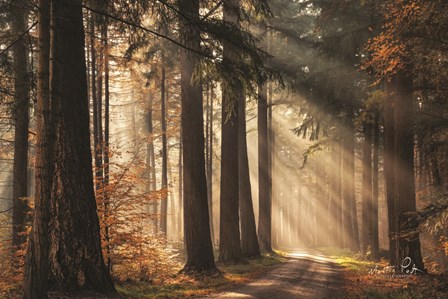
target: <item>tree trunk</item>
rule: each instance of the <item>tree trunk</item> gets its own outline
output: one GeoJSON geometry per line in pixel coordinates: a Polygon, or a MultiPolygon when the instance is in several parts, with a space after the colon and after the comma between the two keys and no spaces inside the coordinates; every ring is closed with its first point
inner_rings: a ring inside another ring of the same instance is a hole
{"type": "Polygon", "coordinates": [[[371,241],[372,251],[372,255],[374,259],[379,259],[379,246],[378,213],[379,184],[379,148],[380,126],[379,120],[380,116],[379,111],[375,111],[374,120],[373,145],[373,157],[372,190],[372,226],[372,237],[371,241]]]}
{"type": "Polygon", "coordinates": [[[166,94],[165,89],[166,77],[166,73],[165,66],[162,66],[161,83],[161,119],[162,141],[162,171],[161,184],[162,191],[160,225],[160,229],[162,233],[166,236],[167,232],[167,221],[168,203],[167,166],[167,147],[166,124],[166,94]]]}
{"type": "Polygon", "coordinates": [[[268,163],[270,154],[269,150],[268,135],[268,116],[267,93],[267,82],[259,86],[257,113],[258,111],[258,172],[259,180],[258,184],[259,192],[259,207],[258,230],[258,237],[260,249],[266,252],[272,252],[271,235],[271,218],[272,210],[270,186],[270,172],[268,163]]]}
{"type": "Polygon", "coordinates": [[[342,189],[344,207],[343,205],[344,225],[344,247],[349,248],[355,252],[359,251],[359,246],[358,225],[356,209],[355,188],[355,144],[354,140],[355,131],[353,123],[353,109],[351,105],[347,107],[347,118],[345,124],[345,130],[346,130],[343,142],[344,149],[343,152],[343,180],[342,189]]]}
{"type": "Polygon", "coordinates": [[[105,294],[113,294],[115,291],[112,280],[103,261],[100,238],[100,230],[93,187],[92,164],[92,158],[90,149],[89,112],[87,90],[84,33],[81,4],[81,0],[72,0],[62,3],[54,1],[52,9],[52,22],[53,26],[52,43],[52,100],[59,102],[60,106],[58,112],[59,121],[57,129],[57,149],[56,174],[53,183],[53,193],[51,210],[52,214],[50,237],[52,241],[50,256],[52,272],[56,281],[67,292],[78,290],[81,286],[105,294]],[[79,277],[85,278],[80,281],[79,277]]]}
{"type": "MultiPolygon", "coordinates": [[[[180,64],[181,74],[182,132],[183,154],[184,206],[184,222],[185,240],[187,251],[187,261],[184,267],[184,272],[208,272],[216,270],[210,233],[205,170],[204,139],[203,131],[204,130],[202,88],[199,82],[190,82],[195,69],[199,61],[198,55],[185,49],[181,49],[180,64]]],[[[200,34],[190,20],[199,22],[199,0],[178,0],[178,6],[183,15],[188,16],[188,20],[180,16],[179,30],[182,43],[192,49],[200,51],[200,34]]]]}
{"type": "MultiPolygon", "coordinates": [[[[220,231],[219,260],[223,262],[228,262],[237,263],[243,260],[240,241],[239,216],[239,188],[238,165],[238,129],[239,123],[237,102],[242,100],[242,85],[238,82],[236,87],[234,82],[222,81],[222,135],[221,158],[221,184],[220,188],[221,192],[220,205],[220,231]]],[[[224,2],[223,12],[224,21],[239,26],[239,0],[228,0],[224,2]]],[[[230,65],[237,63],[239,57],[234,45],[225,40],[223,43],[223,63],[230,65]]]]}
{"type": "Polygon", "coordinates": [[[209,115],[208,124],[208,135],[207,133],[208,141],[207,161],[206,165],[207,169],[206,171],[207,175],[207,193],[209,210],[210,222],[210,226],[212,242],[213,244],[215,241],[214,225],[213,208],[213,134],[213,128],[214,112],[213,105],[214,95],[213,84],[210,88],[209,105],[207,114],[209,115]]]}
{"type": "Polygon", "coordinates": [[[336,208],[336,226],[337,246],[342,249],[343,245],[344,233],[343,227],[343,223],[342,204],[343,200],[342,193],[342,169],[343,147],[342,140],[339,140],[337,145],[336,158],[336,163],[337,167],[336,169],[335,188],[334,190],[336,195],[335,200],[336,200],[335,204],[336,208]]]}
{"type": "Polygon", "coordinates": [[[93,116],[93,127],[94,149],[95,175],[95,189],[98,194],[101,188],[100,184],[102,175],[101,168],[102,161],[101,158],[101,152],[100,150],[101,146],[99,136],[99,123],[102,119],[98,119],[98,103],[97,98],[98,94],[97,87],[97,68],[96,55],[95,26],[95,19],[96,15],[93,13],[91,13],[90,18],[90,41],[91,63],[92,72],[91,77],[91,92],[93,116]]]}
{"type": "Polygon", "coordinates": [[[30,83],[28,71],[28,50],[25,38],[19,36],[25,32],[28,24],[28,13],[27,2],[23,0],[19,0],[11,3],[12,15],[12,33],[19,38],[13,46],[13,54],[14,60],[13,64],[14,74],[14,107],[13,111],[14,123],[14,151],[13,174],[13,199],[12,222],[12,243],[14,251],[20,248],[26,241],[26,235],[23,234],[26,229],[27,214],[29,210],[27,197],[28,173],[28,131],[29,123],[30,83]]]}
{"type": "Polygon", "coordinates": [[[394,157],[395,147],[395,99],[392,97],[387,100],[384,109],[384,168],[386,192],[386,198],[388,210],[389,243],[389,261],[391,266],[399,264],[397,259],[396,261],[398,247],[398,243],[396,239],[396,235],[398,230],[397,223],[397,218],[394,181],[395,173],[395,155],[394,157]]]}
{"type": "MultiPolygon", "coordinates": [[[[146,161],[148,169],[148,182],[147,189],[152,191],[156,191],[157,187],[156,167],[155,162],[154,140],[153,123],[153,95],[149,93],[148,98],[147,126],[148,137],[147,148],[147,161],[146,161]]],[[[158,215],[157,217],[158,209],[158,200],[154,200],[150,204],[151,207],[152,227],[153,232],[155,235],[158,231],[158,215]]]]}
{"type": "Polygon", "coordinates": [[[359,236],[357,214],[355,191],[355,140],[354,142],[355,134],[353,119],[352,121],[353,115],[350,110],[349,116],[350,120],[347,128],[348,132],[344,143],[345,149],[345,172],[346,178],[344,178],[344,185],[346,189],[344,192],[344,199],[346,202],[346,208],[348,211],[349,219],[344,220],[347,222],[346,228],[348,236],[346,245],[353,251],[357,253],[360,249],[359,242],[359,236]]]}
{"type": "Polygon", "coordinates": [[[177,231],[179,235],[179,239],[182,240],[184,239],[183,236],[182,218],[183,202],[183,163],[182,158],[183,146],[181,138],[182,134],[182,127],[180,128],[179,149],[178,170],[179,179],[178,200],[178,212],[177,210],[178,224],[177,231]]]}
{"type": "Polygon", "coordinates": [[[47,292],[48,288],[48,261],[50,241],[48,237],[48,231],[50,199],[52,191],[56,140],[55,135],[55,120],[54,116],[55,108],[55,102],[50,100],[50,19],[51,15],[50,10],[51,4],[51,0],[39,0],[38,22],[38,65],[37,74],[38,78],[37,87],[37,117],[36,156],[34,214],[33,225],[28,244],[25,268],[23,299],[43,299],[48,298],[47,292]]]}
{"type": "Polygon", "coordinates": [[[372,126],[368,123],[364,123],[363,128],[364,139],[363,144],[363,154],[362,191],[362,239],[363,237],[362,247],[364,252],[371,250],[371,245],[370,241],[372,238],[372,230],[373,226],[372,221],[372,159],[371,155],[372,153],[371,145],[372,139],[372,126]]]}
{"type": "Polygon", "coordinates": [[[423,263],[421,253],[418,229],[417,230],[418,223],[411,223],[411,230],[414,230],[410,235],[403,231],[406,224],[409,227],[408,221],[416,211],[416,206],[414,168],[414,116],[413,95],[412,78],[409,73],[399,73],[393,82],[396,101],[395,118],[395,181],[395,195],[398,219],[398,254],[396,259],[400,264],[407,258],[411,258],[412,264],[406,269],[411,269],[414,263],[418,269],[423,270],[423,263]]]}
{"type": "Polygon", "coordinates": [[[238,143],[239,148],[238,151],[238,165],[239,187],[239,200],[240,210],[241,232],[241,248],[244,256],[249,257],[255,257],[260,256],[260,251],[257,236],[254,212],[252,199],[251,188],[249,167],[246,134],[246,103],[243,97],[238,103],[238,118],[239,122],[238,143]]]}
{"type": "MultiPolygon", "coordinates": [[[[110,216],[110,199],[108,194],[109,178],[109,131],[110,109],[109,66],[109,55],[108,32],[108,19],[106,16],[103,21],[101,34],[103,44],[104,76],[104,133],[103,156],[104,165],[103,166],[104,175],[103,188],[104,213],[107,220],[110,216]]],[[[111,251],[109,227],[108,222],[105,226],[105,232],[104,237],[106,242],[107,266],[110,273],[111,270],[111,251]]]]}

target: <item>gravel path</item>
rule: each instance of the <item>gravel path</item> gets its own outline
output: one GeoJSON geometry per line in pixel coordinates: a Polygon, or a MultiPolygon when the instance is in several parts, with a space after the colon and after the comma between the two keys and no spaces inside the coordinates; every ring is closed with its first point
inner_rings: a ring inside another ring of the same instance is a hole
{"type": "Polygon", "coordinates": [[[246,285],[237,288],[231,291],[210,296],[206,298],[249,298],[272,299],[309,298],[318,299],[335,298],[344,298],[343,288],[342,290],[343,283],[342,268],[334,263],[331,259],[321,255],[308,253],[290,253],[288,262],[268,273],[263,277],[246,285]]]}

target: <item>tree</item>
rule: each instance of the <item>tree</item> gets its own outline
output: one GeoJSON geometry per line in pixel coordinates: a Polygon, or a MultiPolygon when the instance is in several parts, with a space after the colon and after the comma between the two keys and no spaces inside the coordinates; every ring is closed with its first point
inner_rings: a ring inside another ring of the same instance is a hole
{"type": "MultiPolygon", "coordinates": [[[[220,231],[219,260],[223,262],[241,262],[243,259],[240,241],[239,218],[239,190],[238,161],[238,128],[239,124],[238,113],[238,102],[244,100],[242,93],[242,85],[237,78],[231,76],[222,80],[222,129],[221,160],[221,177],[220,188],[221,192],[220,207],[220,231]]],[[[226,0],[223,7],[224,21],[236,27],[239,22],[239,0],[226,0]]],[[[237,63],[238,59],[238,55],[235,48],[230,42],[225,40],[223,43],[223,64],[231,65],[237,63]]]]}
{"type": "Polygon", "coordinates": [[[365,123],[363,127],[364,140],[363,143],[363,160],[362,183],[362,191],[363,189],[362,198],[362,235],[363,239],[362,246],[364,252],[367,252],[371,246],[370,240],[372,239],[372,227],[373,229],[372,219],[372,156],[371,158],[372,151],[371,147],[372,127],[370,123],[365,123]]]}
{"type": "Polygon", "coordinates": [[[246,130],[246,103],[243,97],[238,103],[239,132],[238,130],[238,166],[239,188],[239,203],[241,227],[241,247],[243,255],[247,257],[255,257],[260,256],[260,251],[257,236],[251,191],[251,187],[247,149],[246,130]]]}
{"type": "Polygon", "coordinates": [[[13,49],[14,63],[13,67],[14,73],[14,126],[15,130],[14,135],[14,154],[13,177],[13,190],[12,243],[15,248],[18,248],[26,241],[25,230],[28,208],[27,192],[28,176],[27,170],[28,166],[28,139],[29,117],[30,93],[30,75],[28,71],[28,57],[29,53],[24,34],[28,25],[28,9],[26,1],[19,0],[11,4],[12,18],[12,31],[18,40],[14,44],[13,49]]]}
{"type": "Polygon", "coordinates": [[[38,44],[39,51],[38,58],[37,111],[36,170],[35,193],[34,206],[35,206],[32,230],[30,236],[28,244],[25,268],[24,283],[24,293],[23,298],[28,299],[36,298],[43,299],[47,298],[48,281],[47,281],[49,264],[48,266],[49,249],[50,243],[48,237],[49,209],[53,183],[54,164],[56,140],[55,119],[55,101],[50,100],[50,20],[51,16],[50,11],[50,0],[39,0],[38,21],[38,31],[39,33],[38,44]]]}
{"type": "MultiPolygon", "coordinates": [[[[161,211],[160,228],[163,234],[167,235],[167,224],[168,202],[168,196],[167,161],[167,146],[166,123],[166,100],[167,100],[165,88],[166,80],[166,72],[165,65],[162,65],[161,76],[161,119],[162,141],[162,175],[161,180],[163,192],[161,203],[161,211]]],[[[162,64],[165,64],[163,57],[162,59],[162,64]]],[[[162,52],[162,57],[164,55],[162,52]]]]}
{"type": "Polygon", "coordinates": [[[259,207],[258,230],[258,238],[261,251],[272,252],[271,237],[271,222],[272,206],[269,188],[270,184],[268,164],[269,158],[268,135],[268,126],[267,117],[268,113],[267,96],[267,83],[259,84],[258,103],[257,107],[258,113],[258,159],[259,193],[259,207]]]}
{"type": "MultiPolygon", "coordinates": [[[[204,136],[202,85],[196,80],[192,80],[193,73],[200,60],[198,54],[183,47],[180,51],[181,85],[182,123],[183,166],[184,204],[184,221],[185,241],[187,252],[187,261],[184,267],[184,272],[212,272],[216,270],[210,233],[209,219],[207,199],[207,189],[205,171],[204,136]]],[[[198,29],[189,20],[199,22],[199,0],[178,0],[179,11],[183,13],[179,21],[179,30],[182,43],[191,50],[200,51],[200,35],[198,29]]]]}
{"type": "Polygon", "coordinates": [[[420,246],[419,234],[418,230],[413,231],[411,235],[407,235],[403,229],[412,214],[416,212],[416,203],[414,169],[414,130],[413,132],[414,113],[412,81],[412,75],[409,73],[399,72],[391,83],[392,85],[396,106],[394,118],[395,122],[394,159],[394,194],[396,205],[397,227],[398,249],[394,260],[401,262],[406,258],[409,257],[418,269],[424,270],[420,246]]]}
{"type": "Polygon", "coordinates": [[[38,159],[42,157],[41,168],[36,172],[36,207],[34,225],[27,257],[24,298],[46,298],[48,271],[49,265],[54,280],[64,291],[73,292],[83,287],[105,294],[114,294],[115,290],[112,280],[103,260],[100,239],[100,231],[93,185],[92,162],[90,147],[89,118],[84,36],[81,1],[75,0],[60,2],[52,2],[50,11],[50,3],[42,0],[40,10],[40,49],[43,50],[39,66],[40,72],[39,80],[40,92],[40,117],[50,117],[51,123],[46,123],[47,119],[41,120],[38,132],[40,138],[38,150],[38,159]],[[51,103],[45,92],[49,91],[51,85],[51,103]],[[49,51],[44,50],[51,44],[51,65],[49,51]],[[50,37],[49,18],[53,24],[50,37]],[[50,77],[44,75],[46,70],[51,70],[50,77]],[[45,227],[51,223],[49,230],[45,227]]]}

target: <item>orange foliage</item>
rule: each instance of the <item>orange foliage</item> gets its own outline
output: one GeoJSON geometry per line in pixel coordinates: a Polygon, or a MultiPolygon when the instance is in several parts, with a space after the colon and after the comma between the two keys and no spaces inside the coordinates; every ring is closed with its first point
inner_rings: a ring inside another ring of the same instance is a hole
{"type": "MultiPolygon", "coordinates": [[[[148,180],[146,174],[147,170],[144,163],[140,160],[138,153],[126,153],[133,155],[128,163],[124,165],[114,162],[110,162],[110,179],[108,184],[102,183],[102,187],[96,194],[98,210],[100,220],[103,252],[106,264],[109,264],[113,276],[120,281],[137,280],[152,282],[163,281],[175,271],[180,266],[174,261],[175,251],[168,248],[165,238],[152,233],[151,221],[157,220],[157,215],[150,214],[150,205],[161,199],[163,194],[167,192],[167,189],[148,191],[148,180]]],[[[116,150],[111,150],[110,160],[114,161],[113,157],[122,155],[116,150]]]]}

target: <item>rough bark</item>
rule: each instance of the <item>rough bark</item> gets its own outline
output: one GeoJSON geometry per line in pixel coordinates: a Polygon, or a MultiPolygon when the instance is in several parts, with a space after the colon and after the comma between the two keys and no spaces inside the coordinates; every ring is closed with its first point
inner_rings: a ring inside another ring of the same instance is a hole
{"type": "Polygon", "coordinates": [[[13,111],[14,123],[14,151],[13,174],[13,199],[12,222],[12,244],[14,249],[18,249],[26,240],[24,233],[26,228],[27,214],[29,210],[27,197],[28,195],[28,139],[30,92],[30,83],[28,71],[28,48],[24,37],[20,37],[26,30],[28,19],[28,13],[27,2],[23,0],[19,0],[11,3],[12,17],[12,33],[18,38],[13,47],[14,92],[14,107],[13,111]]]}
{"type": "MultiPolygon", "coordinates": [[[[239,188],[238,165],[238,128],[239,124],[238,113],[238,102],[242,98],[238,95],[241,89],[237,78],[235,81],[229,82],[223,79],[222,86],[222,131],[221,160],[221,177],[220,188],[221,192],[220,205],[220,231],[219,260],[223,262],[228,262],[237,263],[243,260],[240,241],[239,216],[239,188]]],[[[239,10],[239,0],[228,0],[224,2],[223,12],[225,21],[238,26],[239,20],[238,12],[239,10]]],[[[223,64],[232,65],[238,61],[238,55],[234,45],[227,41],[223,41],[223,64]]]]}
{"type": "Polygon", "coordinates": [[[412,78],[410,72],[406,73],[403,72],[398,74],[392,83],[394,87],[396,103],[395,116],[395,158],[394,162],[395,172],[395,195],[398,220],[398,250],[396,259],[399,263],[403,262],[405,258],[410,258],[413,264],[410,265],[409,270],[414,264],[418,269],[423,270],[423,263],[420,246],[419,233],[417,229],[410,235],[406,235],[403,230],[403,226],[408,223],[409,218],[416,212],[415,180],[414,175],[414,114],[412,78]]]}
{"type": "Polygon", "coordinates": [[[93,186],[92,159],[90,148],[89,118],[83,21],[82,16],[81,1],[77,0],[54,2],[52,8],[53,33],[52,38],[52,93],[54,97],[60,104],[58,111],[56,172],[53,184],[53,193],[51,206],[52,218],[50,224],[51,229],[50,234],[51,241],[50,260],[52,273],[55,280],[65,291],[72,292],[82,287],[94,290],[103,294],[113,294],[115,291],[112,280],[103,260],[100,241],[100,229],[93,186]]]}
{"type": "MultiPolygon", "coordinates": [[[[184,208],[184,221],[185,241],[187,252],[187,261],[184,267],[184,272],[205,272],[216,271],[210,232],[205,171],[203,106],[202,89],[200,84],[191,80],[195,68],[200,61],[198,55],[185,49],[181,49],[180,63],[181,75],[181,96],[182,110],[181,114],[182,124],[183,162],[184,208]]],[[[199,0],[177,0],[179,9],[188,19],[181,17],[179,23],[182,43],[192,49],[200,51],[200,35],[195,27],[189,20],[199,21],[199,0]]]]}
{"type": "Polygon", "coordinates": [[[243,255],[247,257],[255,257],[260,256],[260,251],[257,236],[254,212],[252,199],[248,157],[246,133],[246,103],[244,98],[241,98],[238,104],[239,131],[238,134],[238,165],[239,187],[239,202],[240,210],[241,232],[241,247],[243,255]]]}
{"type": "Polygon", "coordinates": [[[54,116],[54,103],[50,99],[50,83],[49,79],[50,73],[50,8],[51,4],[50,0],[39,0],[38,21],[38,49],[39,47],[37,73],[38,77],[37,88],[37,116],[36,157],[34,213],[33,225],[28,244],[25,268],[23,298],[28,299],[43,299],[47,298],[48,283],[47,279],[49,266],[48,261],[50,241],[48,237],[49,207],[53,181],[55,146],[56,142],[54,116]]]}

